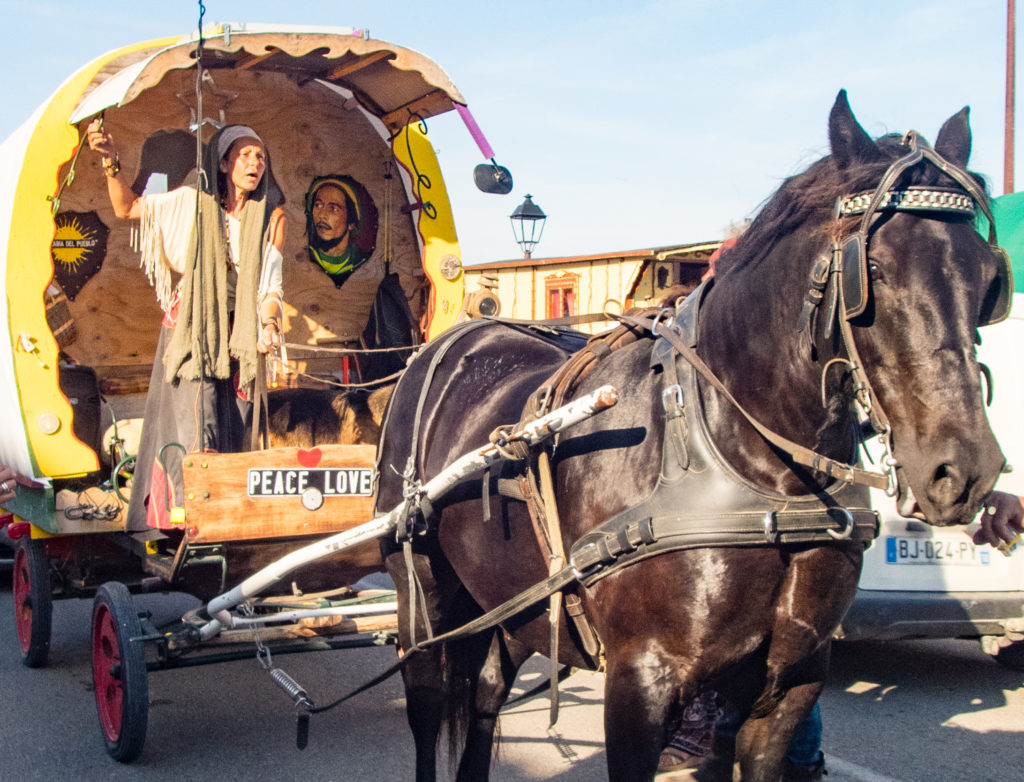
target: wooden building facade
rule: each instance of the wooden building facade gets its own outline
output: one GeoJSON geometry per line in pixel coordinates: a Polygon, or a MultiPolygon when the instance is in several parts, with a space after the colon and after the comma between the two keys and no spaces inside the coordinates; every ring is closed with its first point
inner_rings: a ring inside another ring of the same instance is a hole
{"type": "MultiPolygon", "coordinates": [[[[500,302],[500,316],[514,319],[535,320],[606,312],[619,313],[632,307],[648,306],[660,300],[669,288],[681,284],[696,284],[708,265],[708,258],[722,242],[716,241],[590,255],[502,261],[465,266],[467,302],[470,308],[480,299],[482,291],[491,290],[500,302]]],[[[579,328],[593,333],[607,328],[609,321],[583,325],[579,328]]]]}

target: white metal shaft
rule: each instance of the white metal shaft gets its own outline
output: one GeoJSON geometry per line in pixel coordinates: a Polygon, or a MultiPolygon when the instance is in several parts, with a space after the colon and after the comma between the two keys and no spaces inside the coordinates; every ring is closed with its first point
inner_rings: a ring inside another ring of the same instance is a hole
{"type": "MultiPolygon", "coordinates": [[[[207,607],[208,613],[214,617],[237,606],[279,581],[298,568],[322,558],[393,532],[406,511],[406,503],[402,502],[386,514],[366,523],[305,546],[272,563],[246,579],[236,587],[210,601],[207,607]]],[[[515,430],[509,437],[509,441],[521,440],[531,444],[536,444],[614,405],[618,398],[614,387],[606,385],[515,430]]],[[[495,444],[489,443],[484,447],[462,456],[421,487],[423,494],[432,501],[439,499],[462,480],[503,459],[503,455],[495,444]]],[[[216,618],[199,628],[201,637],[207,639],[217,635],[224,623],[216,618]]]]}
{"type": "Polygon", "coordinates": [[[256,625],[265,625],[283,622],[293,623],[308,618],[329,617],[366,616],[393,614],[397,609],[397,602],[392,601],[360,606],[342,606],[313,609],[299,609],[262,614],[254,616],[232,616],[232,626],[242,627],[256,625]]]}

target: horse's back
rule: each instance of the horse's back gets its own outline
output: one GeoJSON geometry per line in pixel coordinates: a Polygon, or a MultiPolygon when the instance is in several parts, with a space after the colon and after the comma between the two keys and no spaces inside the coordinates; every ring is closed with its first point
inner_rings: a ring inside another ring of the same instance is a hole
{"type": "Polygon", "coordinates": [[[430,343],[408,366],[390,400],[382,434],[379,458],[380,479],[378,508],[388,508],[401,499],[401,478],[411,454],[415,458],[418,480],[427,480],[464,453],[486,444],[495,427],[517,423],[529,396],[574,352],[584,346],[586,335],[564,330],[538,329],[491,320],[461,324],[430,343]]]}

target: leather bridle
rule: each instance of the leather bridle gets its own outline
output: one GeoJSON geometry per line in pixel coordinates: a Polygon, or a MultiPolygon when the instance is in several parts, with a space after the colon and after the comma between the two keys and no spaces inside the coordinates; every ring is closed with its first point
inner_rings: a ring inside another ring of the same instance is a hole
{"type": "Polygon", "coordinates": [[[813,268],[798,327],[813,339],[818,308],[824,304],[823,334],[830,339],[836,323],[847,358],[837,360],[846,362],[853,381],[855,400],[876,434],[884,450],[882,465],[888,480],[887,495],[895,496],[905,478],[901,478],[901,469],[893,451],[891,425],[874,392],[855,343],[850,322],[866,310],[870,294],[870,281],[868,255],[869,236],[874,218],[881,212],[908,211],[923,215],[936,214],[973,220],[976,208],[980,208],[988,221],[988,243],[999,260],[997,276],[986,300],[987,310],[981,314],[978,327],[998,322],[1008,317],[1012,300],[1013,280],[1008,254],[997,244],[995,223],[985,193],[968,172],[939,155],[913,130],[902,139],[909,151],[890,165],[875,190],[838,198],[834,218],[863,214],[858,229],[845,239],[834,243],[830,253],[818,259],[813,268]],[[932,163],[960,187],[935,187],[911,186],[898,190],[893,187],[904,172],[923,162],[932,163]]]}

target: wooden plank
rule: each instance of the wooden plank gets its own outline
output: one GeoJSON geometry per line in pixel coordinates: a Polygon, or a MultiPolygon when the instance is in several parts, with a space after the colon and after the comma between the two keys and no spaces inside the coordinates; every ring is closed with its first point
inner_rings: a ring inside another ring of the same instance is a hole
{"type": "Polygon", "coordinates": [[[280,49],[272,48],[265,54],[257,56],[250,56],[241,58],[236,64],[234,68],[239,71],[250,69],[265,62],[270,59],[280,54],[280,49]]]}
{"type": "MultiPolygon", "coordinates": [[[[398,132],[418,114],[433,111],[435,106],[446,102],[450,104],[450,100],[445,92],[441,90],[436,90],[399,107],[380,117],[381,121],[394,132],[398,132]]],[[[441,111],[448,110],[444,107],[441,111]]]]}
{"type": "Polygon", "coordinates": [[[339,80],[368,66],[383,59],[393,56],[393,53],[389,51],[379,51],[374,53],[360,57],[354,62],[339,66],[328,72],[323,78],[329,81],[339,80]]]}
{"type": "Polygon", "coordinates": [[[185,531],[189,544],[239,540],[254,540],[336,533],[371,520],[373,502],[369,475],[374,469],[375,445],[328,445],[311,449],[285,448],[230,454],[191,454],[185,458],[183,468],[185,492],[185,531]]]}
{"type": "MultiPolygon", "coordinates": [[[[260,640],[266,643],[316,637],[398,630],[397,615],[392,613],[372,616],[336,617],[325,617],[329,621],[316,625],[306,624],[314,620],[303,620],[295,624],[260,627],[258,631],[260,640]]],[[[203,642],[202,647],[245,645],[253,645],[253,634],[251,628],[223,630],[213,638],[203,642]]],[[[194,646],[192,641],[181,642],[171,639],[168,645],[170,649],[190,648],[194,646]]]]}

